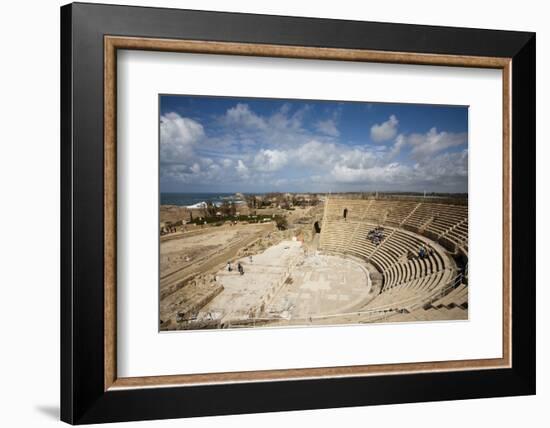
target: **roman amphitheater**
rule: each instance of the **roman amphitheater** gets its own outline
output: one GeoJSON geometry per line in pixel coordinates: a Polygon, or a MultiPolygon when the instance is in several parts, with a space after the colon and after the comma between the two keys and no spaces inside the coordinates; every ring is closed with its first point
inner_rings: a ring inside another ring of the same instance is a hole
{"type": "Polygon", "coordinates": [[[322,325],[451,320],[468,320],[468,212],[467,199],[394,197],[353,198],[348,195],[325,195],[319,204],[289,211],[287,230],[278,230],[274,221],[225,223],[217,226],[167,234],[160,239],[160,330],[176,330],[255,327],[322,325]]]}

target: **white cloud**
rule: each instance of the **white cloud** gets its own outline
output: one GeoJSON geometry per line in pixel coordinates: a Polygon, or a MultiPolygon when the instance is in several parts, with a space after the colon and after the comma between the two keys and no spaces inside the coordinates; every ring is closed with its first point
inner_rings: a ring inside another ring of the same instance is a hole
{"type": "Polygon", "coordinates": [[[343,164],[336,165],[331,172],[332,177],[338,182],[343,183],[360,183],[372,185],[387,184],[393,184],[404,183],[410,178],[411,168],[405,165],[394,162],[382,166],[378,166],[353,168],[343,164]]]}
{"type": "Polygon", "coordinates": [[[389,153],[389,158],[391,159],[398,155],[403,147],[407,144],[407,140],[405,136],[403,134],[399,134],[401,135],[398,135],[392,148],[389,153]]]}
{"type": "Polygon", "coordinates": [[[339,151],[336,145],[332,143],[325,143],[315,140],[311,140],[304,144],[294,151],[292,157],[298,162],[304,165],[318,167],[327,164],[333,163],[338,155],[339,151]]]}
{"type": "Polygon", "coordinates": [[[258,146],[269,148],[289,148],[305,142],[312,137],[312,132],[303,128],[304,115],[311,109],[307,104],[298,109],[293,111],[289,104],[285,104],[269,115],[257,115],[248,104],[239,103],[225,111],[223,115],[218,118],[217,125],[222,127],[217,130],[219,134],[205,142],[205,146],[218,149],[222,146],[229,150],[240,151],[243,146],[253,147],[258,146]]]}
{"type": "Polygon", "coordinates": [[[467,178],[468,172],[468,150],[466,148],[460,152],[448,153],[444,153],[425,161],[421,164],[417,164],[425,178],[429,179],[438,180],[444,177],[463,177],[467,178]]]}
{"type": "Polygon", "coordinates": [[[425,134],[416,133],[408,135],[402,134],[398,135],[389,153],[389,160],[398,155],[404,147],[411,146],[410,158],[418,162],[425,161],[431,161],[435,155],[450,148],[467,144],[467,133],[437,132],[437,128],[432,128],[425,134]]]}
{"type": "Polygon", "coordinates": [[[249,129],[266,129],[266,124],[265,120],[261,117],[257,115],[251,110],[247,104],[239,103],[234,107],[228,109],[225,115],[222,120],[228,125],[233,126],[239,125],[249,129]]]}
{"type": "Polygon", "coordinates": [[[192,119],[180,116],[179,114],[172,112],[161,116],[160,133],[160,157],[162,162],[184,162],[189,161],[193,154],[193,148],[197,142],[204,138],[204,128],[200,123],[192,119]]]}
{"type": "Polygon", "coordinates": [[[443,191],[467,191],[468,169],[468,149],[459,152],[449,153],[443,153],[412,165],[396,162],[385,162],[371,166],[336,163],[330,172],[330,177],[337,183],[348,185],[361,185],[373,189],[382,189],[386,188],[405,191],[410,190],[418,190],[423,188],[436,189],[443,191]]]}
{"type": "Polygon", "coordinates": [[[424,159],[431,156],[436,153],[449,148],[462,145],[467,143],[467,133],[461,133],[437,132],[437,130],[434,126],[427,134],[412,134],[407,137],[407,143],[413,147],[411,153],[414,159],[424,159]]]}
{"type": "Polygon", "coordinates": [[[395,115],[391,115],[387,121],[380,124],[376,124],[372,126],[370,132],[372,141],[379,143],[387,141],[393,139],[397,134],[397,129],[399,122],[395,115]]]}
{"type": "Polygon", "coordinates": [[[230,168],[233,164],[233,163],[232,159],[226,158],[221,161],[222,166],[226,168],[230,168]]]}
{"type": "Polygon", "coordinates": [[[235,168],[238,175],[242,178],[248,178],[249,176],[249,168],[244,164],[242,160],[239,159],[236,167],[235,168]]]}
{"type": "Polygon", "coordinates": [[[313,140],[302,145],[297,149],[291,152],[290,158],[302,165],[313,168],[317,170],[324,169],[328,171],[336,165],[352,168],[366,168],[374,166],[380,160],[382,155],[376,150],[367,146],[350,146],[332,143],[321,142],[313,140]]]}
{"type": "Polygon", "coordinates": [[[335,121],[332,119],[328,119],[323,121],[322,120],[317,122],[315,126],[318,131],[326,135],[333,137],[337,137],[341,134],[337,128],[335,121]]]}
{"type": "Polygon", "coordinates": [[[392,141],[393,145],[381,144],[364,144],[350,145],[340,141],[336,114],[327,120],[314,122],[305,127],[304,116],[308,110],[307,106],[295,111],[287,104],[270,115],[259,116],[246,104],[240,103],[229,109],[209,127],[207,137],[201,122],[172,113],[161,116],[161,180],[173,184],[198,184],[215,188],[263,189],[268,190],[272,187],[293,189],[348,190],[401,190],[438,189],[452,191],[464,191],[467,187],[467,168],[468,164],[467,133],[438,132],[434,127],[429,132],[406,135],[397,133],[399,122],[394,114],[388,120],[371,128],[371,140],[377,143],[392,141]]]}
{"type": "Polygon", "coordinates": [[[343,150],[340,154],[340,159],[338,163],[339,165],[343,165],[352,168],[360,169],[372,167],[376,165],[379,159],[377,152],[369,151],[364,149],[360,149],[356,147],[355,148],[343,150]]]}
{"type": "Polygon", "coordinates": [[[292,114],[290,114],[291,106],[288,104],[284,104],[280,109],[270,116],[267,120],[272,131],[276,130],[289,132],[301,131],[304,116],[310,108],[307,104],[297,110],[292,114]]]}
{"type": "Polygon", "coordinates": [[[262,171],[276,171],[282,168],[287,164],[288,158],[286,152],[278,150],[265,150],[261,149],[256,155],[254,159],[254,165],[257,170],[262,171]]]}

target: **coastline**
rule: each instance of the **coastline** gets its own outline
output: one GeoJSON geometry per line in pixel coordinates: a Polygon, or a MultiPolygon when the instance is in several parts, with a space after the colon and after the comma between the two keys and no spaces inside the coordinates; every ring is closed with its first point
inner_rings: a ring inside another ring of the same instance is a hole
{"type": "Polygon", "coordinates": [[[241,193],[210,193],[206,192],[202,193],[166,192],[160,192],[160,206],[176,206],[191,209],[201,209],[205,207],[207,203],[211,203],[215,206],[220,207],[224,202],[232,203],[239,205],[245,204],[245,196],[241,193]]]}

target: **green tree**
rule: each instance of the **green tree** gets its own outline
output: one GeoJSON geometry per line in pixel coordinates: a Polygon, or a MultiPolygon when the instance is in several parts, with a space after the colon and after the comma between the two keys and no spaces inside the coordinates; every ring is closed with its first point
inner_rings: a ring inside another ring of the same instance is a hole
{"type": "Polygon", "coordinates": [[[246,201],[249,208],[253,209],[257,208],[257,205],[258,201],[255,195],[248,195],[250,196],[246,196],[246,201]]]}
{"type": "Polygon", "coordinates": [[[216,215],[217,209],[216,205],[210,201],[209,200],[206,204],[206,217],[213,217],[216,215]]]}
{"type": "Polygon", "coordinates": [[[286,217],[277,215],[279,216],[275,216],[276,225],[279,230],[286,230],[288,227],[288,222],[286,217]]]}
{"type": "Polygon", "coordinates": [[[220,208],[220,210],[224,216],[228,216],[231,215],[231,206],[228,201],[224,200],[220,208]]]}

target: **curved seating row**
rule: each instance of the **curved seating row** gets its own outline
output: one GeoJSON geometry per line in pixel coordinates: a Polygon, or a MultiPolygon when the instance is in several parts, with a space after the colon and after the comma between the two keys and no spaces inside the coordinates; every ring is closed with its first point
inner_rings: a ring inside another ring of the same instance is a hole
{"type": "Polygon", "coordinates": [[[399,227],[424,235],[438,242],[453,253],[461,249],[467,253],[468,239],[468,205],[457,205],[428,202],[390,200],[329,198],[326,202],[324,218],[325,222],[336,221],[366,222],[399,227]]]}
{"type": "MultiPolygon", "coordinates": [[[[369,262],[382,273],[382,291],[364,307],[365,311],[375,310],[394,311],[415,307],[438,297],[454,277],[456,268],[452,259],[443,252],[441,248],[411,231],[419,232],[428,231],[426,235],[435,236],[440,243],[446,242],[446,248],[467,248],[468,223],[467,218],[467,207],[419,202],[400,201],[354,200],[331,199],[326,202],[323,225],[321,231],[320,250],[358,257],[369,262]],[[383,223],[383,240],[377,245],[368,238],[368,233],[383,223]],[[428,251],[424,258],[418,257],[421,245],[428,251]],[[384,216],[384,222],[372,219],[384,216]],[[343,210],[347,208],[348,212],[344,220],[343,210]],[[397,223],[402,227],[389,226],[397,223]],[[409,226],[408,231],[404,229],[405,224],[409,226]],[[385,215],[380,213],[386,209],[385,215]]],[[[461,296],[467,300],[467,287],[461,296]]]]}
{"type": "Polygon", "coordinates": [[[382,232],[383,238],[380,244],[376,245],[367,237],[369,231],[374,229],[376,225],[364,222],[340,221],[330,221],[323,225],[320,241],[320,250],[355,256],[371,263],[383,274],[384,290],[412,280],[451,268],[440,251],[432,246],[425,240],[408,232],[389,227],[385,227],[382,232]],[[418,252],[421,245],[425,247],[428,254],[423,258],[418,258],[418,252]]]}

